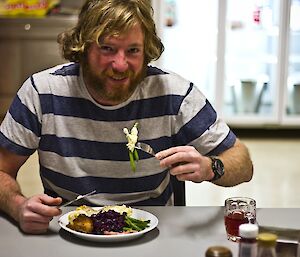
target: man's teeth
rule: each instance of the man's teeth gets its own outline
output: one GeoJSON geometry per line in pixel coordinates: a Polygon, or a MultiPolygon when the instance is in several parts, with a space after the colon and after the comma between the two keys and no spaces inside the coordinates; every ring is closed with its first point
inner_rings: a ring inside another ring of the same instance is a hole
{"type": "Polygon", "coordinates": [[[111,77],[115,80],[122,80],[126,78],[126,77],[121,76],[123,77],[113,76],[111,77]]]}

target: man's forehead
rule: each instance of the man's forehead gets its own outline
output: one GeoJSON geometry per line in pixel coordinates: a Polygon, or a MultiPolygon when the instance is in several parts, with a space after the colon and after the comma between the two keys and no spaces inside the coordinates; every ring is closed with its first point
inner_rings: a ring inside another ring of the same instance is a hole
{"type": "Polygon", "coordinates": [[[100,40],[104,43],[110,41],[117,41],[122,40],[131,42],[136,44],[140,44],[144,43],[144,35],[140,26],[134,26],[126,30],[120,31],[114,31],[110,33],[103,37],[103,40],[100,40]]]}

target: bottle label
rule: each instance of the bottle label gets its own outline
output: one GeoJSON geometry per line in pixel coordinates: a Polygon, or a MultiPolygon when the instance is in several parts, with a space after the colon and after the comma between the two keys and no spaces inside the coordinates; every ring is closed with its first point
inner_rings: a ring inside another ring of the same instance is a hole
{"type": "Polygon", "coordinates": [[[239,252],[239,257],[256,257],[257,255],[257,244],[253,243],[240,243],[239,252]]]}

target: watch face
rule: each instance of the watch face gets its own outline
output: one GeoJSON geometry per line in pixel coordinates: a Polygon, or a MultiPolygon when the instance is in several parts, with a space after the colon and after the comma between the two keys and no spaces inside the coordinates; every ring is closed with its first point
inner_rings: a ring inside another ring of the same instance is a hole
{"type": "Polygon", "coordinates": [[[217,159],[215,159],[215,168],[217,173],[221,176],[224,174],[224,166],[221,160],[217,159]]]}
{"type": "Polygon", "coordinates": [[[224,174],[224,166],[221,160],[217,158],[213,157],[210,157],[212,161],[212,169],[215,175],[213,179],[211,181],[217,180],[217,179],[221,178],[224,174]]]}

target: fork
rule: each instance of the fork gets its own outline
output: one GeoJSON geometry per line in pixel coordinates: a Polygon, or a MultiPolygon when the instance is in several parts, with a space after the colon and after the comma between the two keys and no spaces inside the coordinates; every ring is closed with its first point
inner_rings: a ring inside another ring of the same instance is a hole
{"type": "Polygon", "coordinates": [[[77,201],[86,197],[92,195],[96,193],[96,190],[93,190],[93,191],[83,195],[79,195],[74,199],[67,202],[59,206],[59,208],[68,206],[68,205],[72,204],[77,201]]]}
{"type": "Polygon", "coordinates": [[[152,147],[148,144],[140,142],[137,142],[135,146],[135,148],[143,151],[151,155],[155,156],[155,153],[152,147]]]}

